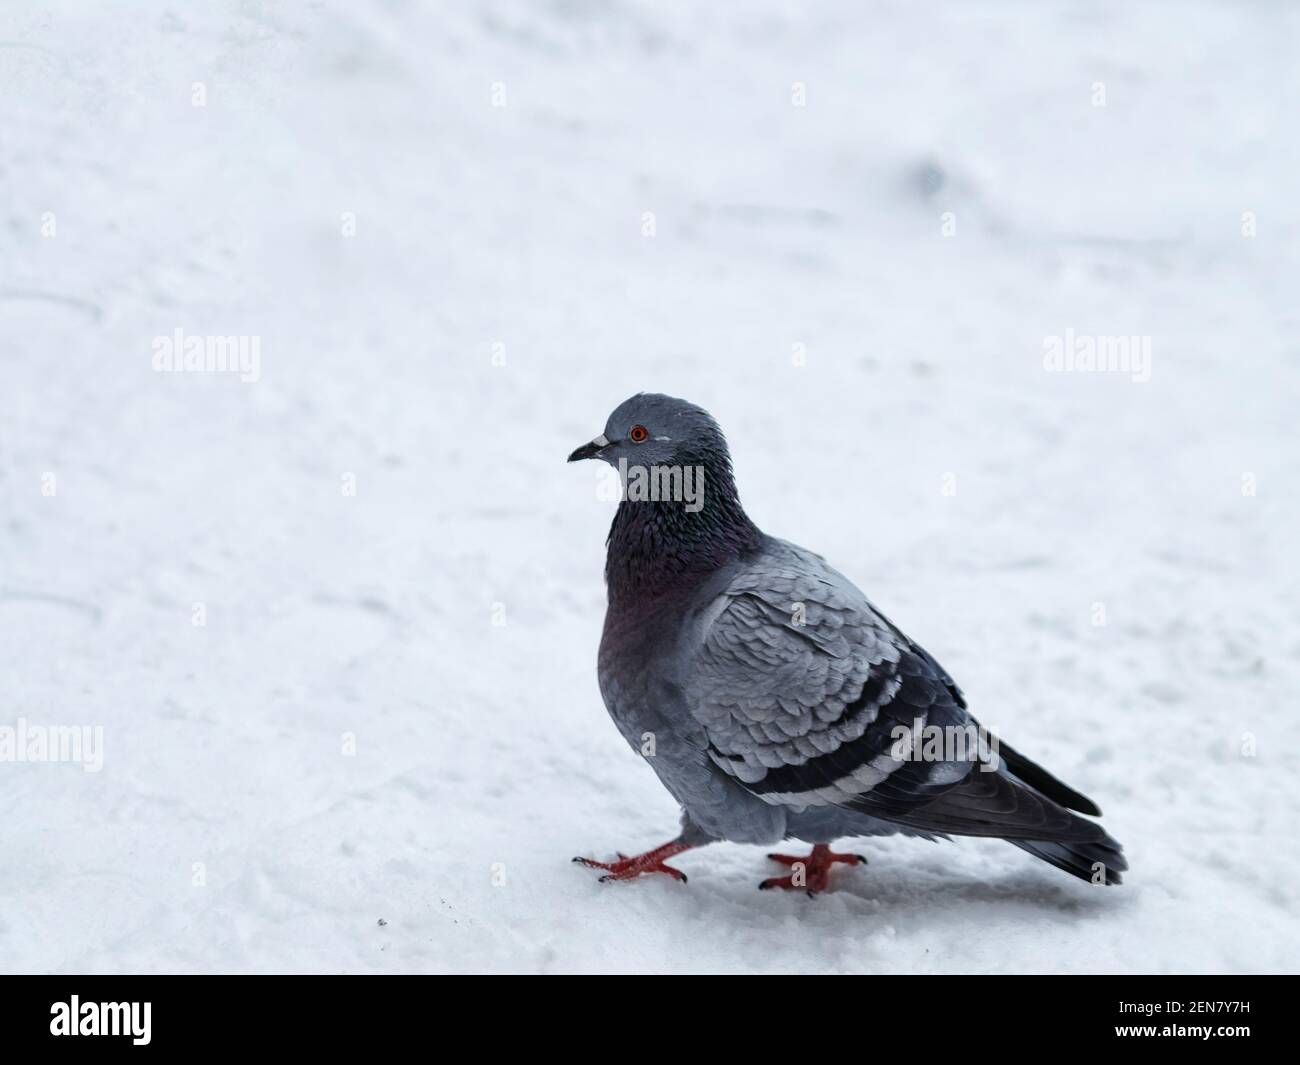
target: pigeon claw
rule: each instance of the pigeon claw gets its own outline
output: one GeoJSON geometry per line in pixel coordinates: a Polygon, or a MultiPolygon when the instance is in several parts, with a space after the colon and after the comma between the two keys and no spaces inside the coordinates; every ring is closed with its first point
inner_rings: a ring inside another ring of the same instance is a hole
{"type": "Polygon", "coordinates": [[[573,858],[573,862],[592,868],[607,871],[599,879],[600,883],[631,880],[646,874],[663,873],[685,884],[689,878],[679,870],[666,864],[665,859],[691,848],[677,843],[670,843],[640,855],[629,857],[619,853],[615,862],[602,862],[581,856],[573,858]]]}
{"type": "Polygon", "coordinates": [[[816,844],[810,855],[803,857],[769,853],[768,858],[791,868],[790,876],[767,878],[758,885],[760,890],[780,889],[785,890],[803,890],[811,897],[827,889],[831,867],[836,863],[857,864],[867,864],[867,859],[861,854],[843,854],[832,852],[827,844],[816,844]]]}

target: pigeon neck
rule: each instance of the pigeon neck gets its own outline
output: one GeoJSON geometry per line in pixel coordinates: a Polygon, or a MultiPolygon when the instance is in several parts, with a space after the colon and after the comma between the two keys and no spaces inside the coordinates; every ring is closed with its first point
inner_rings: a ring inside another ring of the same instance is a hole
{"type": "Polygon", "coordinates": [[[692,509],[682,502],[625,499],[620,503],[607,540],[606,578],[611,606],[622,606],[655,597],[669,590],[694,587],[700,579],[758,545],[762,534],[745,513],[738,498],[728,463],[705,462],[702,506],[692,509]]]}

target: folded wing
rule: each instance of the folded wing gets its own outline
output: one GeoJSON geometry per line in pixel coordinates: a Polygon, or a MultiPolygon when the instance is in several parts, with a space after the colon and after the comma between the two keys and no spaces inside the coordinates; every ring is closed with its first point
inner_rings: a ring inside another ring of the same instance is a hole
{"type": "Polygon", "coordinates": [[[692,713],[706,732],[709,756],[720,769],[764,801],[798,811],[821,806],[840,807],[927,832],[1058,842],[1064,847],[1026,847],[1055,864],[1079,864],[1089,845],[1112,858],[1114,868],[1124,868],[1117,848],[1100,826],[1072,815],[1064,806],[1094,814],[1096,806],[1011,748],[990,749],[990,738],[967,711],[960,689],[936,661],[870,605],[855,587],[816,556],[790,548],[746,567],[705,611],[691,660],[692,713]]]}

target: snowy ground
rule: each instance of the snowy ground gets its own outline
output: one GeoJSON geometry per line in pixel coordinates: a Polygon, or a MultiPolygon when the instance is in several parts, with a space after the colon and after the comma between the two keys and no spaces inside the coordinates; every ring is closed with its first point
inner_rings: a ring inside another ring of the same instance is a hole
{"type": "Polygon", "coordinates": [[[104,766],[0,762],[0,968],[11,971],[1251,971],[1300,969],[1300,761],[1294,740],[1300,665],[1297,120],[1299,15],[1282,4],[934,4],[399,3],[87,5],[7,4],[0,16],[0,386],[0,725],[102,725],[104,766]],[[675,832],[676,808],[607,720],[593,677],[610,503],[597,497],[596,470],[562,462],[631,391],[681,394],[711,409],[729,433],[745,504],[762,527],[821,551],[954,672],[984,721],[1101,803],[1133,866],[1124,888],[1092,890],[1000,842],[864,841],[871,864],[817,900],[755,891],[772,869],[760,849],[723,844],[679,859],[691,881],[604,886],[568,858],[652,846],[675,832]],[[154,337],[184,332],[259,337],[261,377],[153,371],[154,337]],[[1044,371],[1044,340],[1065,333],[1151,337],[1151,376],[1044,371]]]}

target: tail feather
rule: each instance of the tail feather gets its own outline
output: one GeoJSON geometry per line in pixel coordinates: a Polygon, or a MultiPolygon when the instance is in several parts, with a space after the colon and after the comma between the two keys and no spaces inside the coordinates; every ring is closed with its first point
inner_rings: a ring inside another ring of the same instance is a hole
{"type": "Polygon", "coordinates": [[[1121,873],[1128,868],[1120,844],[1107,836],[1104,842],[1074,843],[1013,839],[1009,842],[1060,869],[1090,883],[1116,885],[1123,883],[1121,873]]]}
{"type": "Polygon", "coordinates": [[[1078,878],[1100,884],[1118,884],[1127,865],[1121,845],[1106,833],[1100,824],[1084,819],[1005,771],[986,773],[973,770],[964,781],[935,800],[889,818],[908,827],[936,833],[1001,838],[1078,878]]]}
{"type": "Polygon", "coordinates": [[[997,740],[997,753],[1012,775],[1063,807],[1092,816],[1101,816],[1101,810],[1093,801],[1068,786],[1042,767],[1003,742],[997,740]]]}
{"type": "Polygon", "coordinates": [[[928,831],[971,836],[1086,843],[1107,839],[1104,830],[1096,823],[1081,818],[1004,772],[986,772],[981,769],[972,770],[961,783],[950,788],[934,800],[890,816],[891,820],[928,831]]]}

